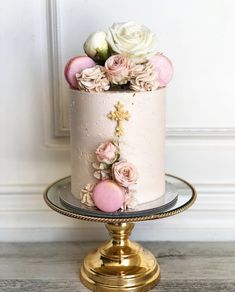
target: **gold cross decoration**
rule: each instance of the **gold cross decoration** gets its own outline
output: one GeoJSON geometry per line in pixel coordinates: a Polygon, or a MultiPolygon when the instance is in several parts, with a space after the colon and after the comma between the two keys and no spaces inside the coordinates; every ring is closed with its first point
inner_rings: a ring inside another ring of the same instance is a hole
{"type": "Polygon", "coordinates": [[[118,137],[122,136],[124,133],[124,126],[123,128],[122,122],[126,120],[127,121],[129,120],[130,116],[129,112],[124,109],[124,105],[119,102],[121,101],[118,101],[116,105],[113,107],[115,107],[115,111],[112,111],[108,113],[107,117],[111,120],[113,120],[117,122],[117,124],[115,128],[115,135],[118,137]]]}

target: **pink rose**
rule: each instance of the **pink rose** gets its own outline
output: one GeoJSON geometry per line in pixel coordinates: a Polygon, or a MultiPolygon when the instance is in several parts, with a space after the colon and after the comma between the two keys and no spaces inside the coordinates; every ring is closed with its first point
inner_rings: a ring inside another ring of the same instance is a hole
{"type": "Polygon", "coordinates": [[[122,186],[124,187],[128,187],[131,185],[136,183],[138,174],[137,175],[137,170],[135,166],[131,163],[127,162],[126,160],[122,160],[113,164],[112,169],[112,175],[114,180],[122,186]]]}
{"type": "Polygon", "coordinates": [[[129,77],[130,65],[129,60],[127,57],[120,55],[113,55],[106,60],[105,65],[106,71],[106,75],[109,81],[114,84],[125,84],[129,81],[129,77]]]}
{"type": "Polygon", "coordinates": [[[98,161],[104,163],[108,164],[112,164],[117,159],[118,155],[118,147],[111,142],[109,141],[110,142],[103,143],[97,148],[95,153],[98,161]]]}

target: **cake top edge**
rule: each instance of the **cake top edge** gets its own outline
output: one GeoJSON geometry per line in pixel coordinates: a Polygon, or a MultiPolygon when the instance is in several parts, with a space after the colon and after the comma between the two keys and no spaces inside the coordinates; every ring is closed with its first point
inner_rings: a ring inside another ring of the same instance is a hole
{"type": "Polygon", "coordinates": [[[140,91],[136,92],[129,89],[112,89],[108,91],[101,92],[97,92],[93,91],[93,92],[86,91],[82,91],[75,89],[71,88],[68,90],[72,92],[75,94],[80,94],[92,96],[93,95],[108,95],[125,94],[131,94],[134,96],[136,95],[147,94],[145,95],[157,93],[164,92],[166,91],[166,87],[162,87],[152,91],[140,91]]]}
{"type": "Polygon", "coordinates": [[[166,87],[173,77],[173,65],[169,58],[162,53],[158,51],[158,44],[156,36],[148,27],[132,22],[115,23],[106,31],[99,30],[90,34],[86,40],[83,47],[86,55],[79,55],[72,58],[67,62],[64,71],[65,79],[69,84],[71,89],[75,89],[84,92],[98,92],[113,91],[113,87],[118,87],[121,92],[123,86],[134,92],[155,91],[161,88],[166,87]]]}

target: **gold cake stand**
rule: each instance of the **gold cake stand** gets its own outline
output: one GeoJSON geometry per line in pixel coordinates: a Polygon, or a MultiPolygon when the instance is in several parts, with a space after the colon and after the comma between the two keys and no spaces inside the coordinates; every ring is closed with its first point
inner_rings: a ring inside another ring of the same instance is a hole
{"type": "Polygon", "coordinates": [[[160,219],[178,214],[189,208],[196,201],[196,192],[193,186],[185,180],[172,175],[166,175],[166,181],[174,186],[177,191],[178,197],[177,203],[167,211],[157,211],[153,208],[138,212],[138,215],[134,215],[130,212],[122,212],[120,215],[100,212],[88,212],[85,210],[74,210],[62,204],[60,197],[61,193],[67,191],[65,185],[71,177],[63,178],[50,185],[44,192],[44,200],[50,208],[59,213],[77,219],[104,223],[111,237],[112,238],[87,255],[80,270],[80,277],[83,284],[89,289],[93,291],[102,292],[118,291],[139,292],[148,291],[158,283],[160,279],[160,268],[154,255],[140,245],[128,239],[134,226],[133,222],[160,219]]]}

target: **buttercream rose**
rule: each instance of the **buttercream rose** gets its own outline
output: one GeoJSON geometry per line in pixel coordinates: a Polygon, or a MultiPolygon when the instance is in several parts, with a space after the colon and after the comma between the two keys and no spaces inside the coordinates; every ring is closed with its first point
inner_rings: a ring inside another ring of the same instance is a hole
{"type": "Polygon", "coordinates": [[[106,73],[107,77],[111,83],[116,84],[126,84],[129,80],[130,63],[129,60],[126,56],[120,55],[113,55],[107,59],[105,63],[106,73]]]}
{"type": "Polygon", "coordinates": [[[101,162],[102,163],[98,163],[94,162],[96,163],[92,163],[93,168],[95,169],[94,176],[95,178],[99,180],[103,180],[110,179],[111,177],[111,170],[109,166],[109,165],[106,164],[101,162]]]}
{"type": "Polygon", "coordinates": [[[112,169],[112,175],[114,180],[120,185],[127,188],[131,185],[135,184],[138,176],[136,167],[131,163],[127,162],[126,160],[122,160],[113,164],[112,169]]]}
{"type": "Polygon", "coordinates": [[[124,203],[122,207],[123,210],[131,209],[135,209],[138,204],[138,202],[135,196],[135,190],[127,190],[127,192],[125,194],[125,199],[124,203]]]}
{"type": "Polygon", "coordinates": [[[109,90],[110,86],[109,80],[107,79],[106,75],[106,71],[104,67],[97,65],[95,66],[90,68],[84,69],[81,73],[77,73],[76,76],[77,81],[78,85],[78,89],[81,90],[89,92],[101,92],[109,90]]]}
{"type": "Polygon", "coordinates": [[[103,143],[97,148],[95,153],[98,161],[107,164],[111,164],[116,161],[119,152],[118,148],[115,144],[110,141],[103,143]]]}
{"type": "Polygon", "coordinates": [[[133,64],[130,73],[131,78],[130,81],[130,89],[136,91],[151,91],[155,90],[159,87],[160,83],[159,82],[157,73],[154,68],[152,64],[148,61],[144,62],[146,63],[140,64],[133,64]]]}
{"type": "Polygon", "coordinates": [[[88,184],[84,186],[80,193],[80,197],[81,203],[82,203],[90,207],[96,206],[95,205],[92,197],[93,193],[94,185],[92,184],[88,184]]]}
{"type": "Polygon", "coordinates": [[[125,23],[117,23],[113,24],[111,28],[108,30],[107,34],[106,39],[110,46],[113,52],[127,56],[131,58],[146,58],[156,53],[156,39],[155,34],[151,32],[148,28],[142,25],[137,24],[133,22],[129,22],[125,23]]]}

